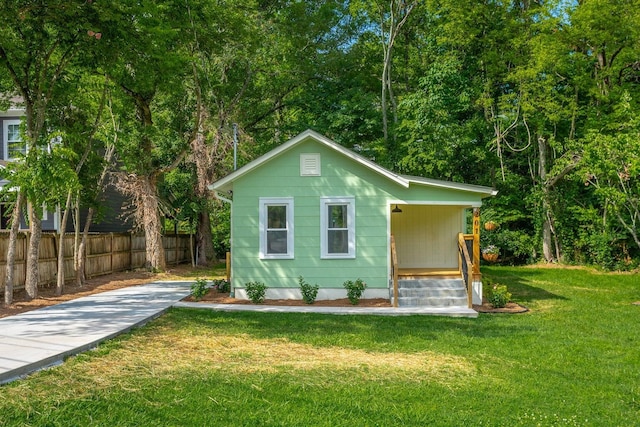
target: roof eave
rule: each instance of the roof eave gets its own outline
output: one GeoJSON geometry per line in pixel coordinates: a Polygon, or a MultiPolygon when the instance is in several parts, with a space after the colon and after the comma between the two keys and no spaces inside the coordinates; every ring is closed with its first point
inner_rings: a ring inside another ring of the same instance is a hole
{"type": "Polygon", "coordinates": [[[311,138],[324,145],[334,150],[393,181],[406,188],[409,188],[409,181],[402,177],[393,173],[356,153],[343,147],[326,137],[312,130],[308,129],[285,143],[252,161],[223,178],[211,184],[208,188],[213,191],[232,191],[234,181],[273,158],[295,146],[307,138],[311,138]]]}
{"type": "Polygon", "coordinates": [[[497,195],[498,191],[490,187],[446,181],[444,181],[426,178],[419,178],[408,176],[403,176],[408,182],[420,185],[424,185],[438,188],[442,188],[450,190],[455,190],[473,193],[482,195],[483,198],[497,195]]]}

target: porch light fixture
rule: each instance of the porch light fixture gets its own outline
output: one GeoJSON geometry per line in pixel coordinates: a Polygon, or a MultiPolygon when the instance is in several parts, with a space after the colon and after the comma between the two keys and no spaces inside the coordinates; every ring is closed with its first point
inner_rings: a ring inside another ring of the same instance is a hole
{"type": "Polygon", "coordinates": [[[392,209],[392,213],[402,213],[403,211],[399,208],[397,204],[396,203],[395,208],[392,209]]]}

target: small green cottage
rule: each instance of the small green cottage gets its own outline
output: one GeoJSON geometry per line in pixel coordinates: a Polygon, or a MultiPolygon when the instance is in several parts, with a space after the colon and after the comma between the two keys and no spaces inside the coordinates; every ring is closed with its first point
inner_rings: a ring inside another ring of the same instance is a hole
{"type": "Polygon", "coordinates": [[[469,279],[467,283],[469,303],[481,301],[481,283],[479,279],[478,226],[474,226],[475,234],[463,234],[467,228],[468,210],[481,207],[482,198],[497,194],[491,188],[396,174],[309,129],[210,186],[218,198],[231,204],[231,286],[236,298],[246,299],[245,284],[254,280],[268,285],[267,298],[280,299],[302,299],[297,279],[301,276],[309,283],[319,285],[318,299],[335,299],[347,297],[343,282],[361,278],[367,285],[363,298],[393,298],[398,278],[434,275],[469,279]]]}

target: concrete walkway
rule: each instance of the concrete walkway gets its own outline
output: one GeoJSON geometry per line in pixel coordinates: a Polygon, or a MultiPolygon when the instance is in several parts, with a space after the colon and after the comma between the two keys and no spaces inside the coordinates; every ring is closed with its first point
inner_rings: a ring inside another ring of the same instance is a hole
{"type": "Polygon", "coordinates": [[[124,288],[92,295],[51,306],[0,319],[0,385],[42,368],[62,362],[64,358],[91,349],[101,342],[105,341],[157,317],[178,301],[190,294],[191,282],[156,282],[150,284],[124,288]]]}
{"type": "Polygon", "coordinates": [[[66,357],[86,351],[103,342],[159,316],[172,306],[223,311],[247,311],[271,313],[315,313],[347,315],[433,315],[467,317],[477,317],[478,313],[471,309],[454,307],[440,308],[407,307],[403,308],[371,307],[280,306],[229,304],[190,303],[179,301],[189,295],[192,282],[156,282],[149,284],[124,288],[83,297],[56,305],[0,319],[0,384],[6,383],[42,368],[61,363],[66,357]]]}
{"type": "Polygon", "coordinates": [[[270,313],[315,313],[341,315],[379,315],[392,316],[415,315],[433,315],[455,317],[478,317],[478,312],[470,308],[458,307],[401,307],[397,308],[389,307],[334,307],[307,305],[308,306],[282,306],[260,305],[230,304],[197,303],[195,302],[177,302],[174,307],[207,309],[231,312],[246,311],[270,313]]]}

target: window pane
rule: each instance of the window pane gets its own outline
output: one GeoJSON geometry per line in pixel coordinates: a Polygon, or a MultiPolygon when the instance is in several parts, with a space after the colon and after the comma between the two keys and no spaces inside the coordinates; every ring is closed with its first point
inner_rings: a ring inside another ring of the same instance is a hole
{"type": "Polygon", "coordinates": [[[348,253],[348,230],[328,230],[328,253],[333,254],[344,254],[348,253]]]}
{"type": "Polygon", "coordinates": [[[22,142],[20,138],[20,125],[16,124],[11,124],[7,126],[7,150],[8,158],[16,158],[19,154],[26,155],[26,143],[22,142]]]}
{"type": "Polygon", "coordinates": [[[328,216],[329,220],[328,229],[347,228],[347,205],[328,205],[328,216]]]}
{"type": "Polygon", "coordinates": [[[7,140],[10,142],[20,141],[19,126],[20,125],[13,125],[11,124],[7,126],[7,140]]]}
{"type": "Polygon", "coordinates": [[[286,206],[267,206],[268,214],[268,229],[286,229],[286,206]]]}
{"type": "Polygon", "coordinates": [[[287,231],[267,231],[267,254],[287,254],[287,231]]]}

